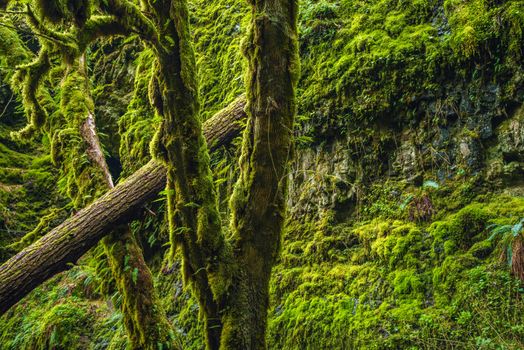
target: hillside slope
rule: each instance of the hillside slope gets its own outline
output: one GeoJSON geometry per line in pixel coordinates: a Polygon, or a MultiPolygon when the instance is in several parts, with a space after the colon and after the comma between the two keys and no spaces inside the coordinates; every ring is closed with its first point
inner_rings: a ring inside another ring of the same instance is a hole
{"type": "MultiPolygon", "coordinates": [[[[321,1],[302,0],[300,19],[302,74],[298,96],[299,106],[294,163],[290,169],[289,216],[279,265],[274,269],[268,338],[271,349],[518,349],[524,348],[524,288],[517,276],[524,271],[523,241],[508,235],[524,217],[524,80],[523,59],[524,1],[444,0],[355,0],[321,1]]],[[[107,266],[93,266],[89,256],[80,265],[38,289],[0,321],[0,349],[125,349],[125,337],[117,307],[121,298],[111,284],[103,281],[107,266]]],[[[211,116],[243,92],[241,41],[246,29],[247,7],[242,0],[193,1],[191,7],[204,118],[211,116]]],[[[106,130],[119,130],[120,141],[105,142],[113,157],[119,156],[125,175],[149,158],[147,145],[154,129],[143,88],[147,85],[147,51],[131,63],[113,62],[120,72],[138,70],[134,93],[127,84],[110,84],[117,76],[95,76],[95,84],[116,96],[133,96],[125,114],[127,100],[97,105],[108,124],[106,130]]],[[[156,215],[147,215],[132,225],[155,272],[165,308],[186,349],[202,349],[197,303],[182,286],[179,261],[164,260],[166,232],[161,201],[151,206],[156,215]]],[[[236,151],[234,146],[212,154],[217,182],[221,183],[221,198],[224,217],[228,217],[227,199],[235,174],[236,151]]],[[[8,167],[30,167],[31,158],[6,151],[0,157],[8,167]],[[25,164],[15,166],[15,156],[25,164]]],[[[9,196],[17,180],[6,181],[0,176],[0,196],[9,196]]],[[[37,223],[22,216],[11,219],[17,227],[37,223]]],[[[17,192],[15,197],[31,204],[33,192],[17,192]]]]}

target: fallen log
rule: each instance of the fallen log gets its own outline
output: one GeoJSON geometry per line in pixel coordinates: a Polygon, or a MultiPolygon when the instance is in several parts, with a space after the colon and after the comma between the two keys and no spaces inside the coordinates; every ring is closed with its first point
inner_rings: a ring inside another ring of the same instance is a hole
{"type": "MultiPolygon", "coordinates": [[[[157,197],[159,192],[164,189],[166,180],[166,169],[160,162],[152,160],[127,179],[119,184],[96,201],[67,220],[34,243],[24,249],[0,266],[0,316],[36,287],[58,273],[67,270],[71,263],[74,263],[102,238],[117,226],[130,221],[143,206],[147,202],[157,197]]],[[[241,96],[230,105],[204,123],[204,134],[211,151],[231,142],[240,132],[246,116],[244,111],[245,97],[241,96]]]]}

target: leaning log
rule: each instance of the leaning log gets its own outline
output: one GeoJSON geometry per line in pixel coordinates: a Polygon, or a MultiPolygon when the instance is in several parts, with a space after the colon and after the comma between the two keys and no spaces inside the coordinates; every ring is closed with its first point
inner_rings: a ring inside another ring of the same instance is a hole
{"type": "MultiPolygon", "coordinates": [[[[133,219],[146,202],[157,197],[159,192],[165,187],[166,179],[166,169],[159,161],[152,160],[127,179],[108,192],[99,199],[70,218],[31,245],[24,249],[0,266],[0,316],[36,287],[58,273],[66,270],[102,238],[118,225],[128,222],[133,219]]],[[[214,150],[229,143],[239,134],[246,116],[244,111],[245,99],[242,95],[230,105],[204,123],[204,134],[208,143],[210,150],[214,150]]]]}

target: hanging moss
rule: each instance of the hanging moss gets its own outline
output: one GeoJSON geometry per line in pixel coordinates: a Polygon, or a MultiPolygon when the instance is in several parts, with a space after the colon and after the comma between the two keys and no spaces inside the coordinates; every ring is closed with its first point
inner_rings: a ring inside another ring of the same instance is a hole
{"type": "Polygon", "coordinates": [[[200,91],[201,111],[201,118],[205,120],[226,106],[241,94],[245,92],[242,69],[244,63],[240,46],[241,41],[245,36],[248,26],[248,8],[245,2],[233,0],[218,1],[211,3],[199,0],[189,2],[190,17],[196,54],[196,62],[198,69],[198,84],[200,91]]]}
{"type": "Polygon", "coordinates": [[[28,121],[28,125],[17,133],[13,133],[12,136],[20,138],[26,138],[30,136],[39,129],[42,128],[47,119],[47,112],[43,105],[42,100],[46,100],[47,103],[52,105],[48,94],[40,88],[41,83],[50,68],[50,63],[47,49],[42,49],[37,57],[33,62],[18,67],[17,73],[13,76],[11,86],[22,86],[21,94],[28,121]]]}
{"type": "Polygon", "coordinates": [[[120,151],[120,155],[124,171],[130,174],[142,164],[148,161],[150,157],[149,150],[149,146],[157,125],[160,123],[160,116],[154,113],[148,98],[148,87],[151,80],[153,57],[153,53],[149,50],[144,50],[137,59],[133,96],[125,114],[119,120],[119,132],[121,136],[120,151]]]}
{"type": "Polygon", "coordinates": [[[176,342],[176,338],[172,328],[165,317],[164,310],[160,309],[160,304],[155,292],[151,273],[143,261],[142,254],[128,227],[123,227],[121,230],[104,239],[104,243],[113,273],[118,289],[122,295],[122,309],[124,325],[127,331],[128,345],[129,349],[138,349],[155,350],[160,347],[166,349],[176,349],[180,347],[176,342]]]}
{"type": "MultiPolygon", "coordinates": [[[[54,187],[56,174],[48,158],[42,154],[43,148],[40,144],[21,139],[13,139],[9,136],[16,130],[25,118],[15,93],[4,84],[0,90],[0,109],[3,113],[0,122],[0,261],[4,261],[18,250],[15,246],[8,246],[17,241],[25,234],[40,226],[39,217],[50,215],[58,210],[54,205],[61,206],[65,204],[58,194],[54,187]]],[[[0,35],[3,39],[0,45],[0,78],[5,84],[9,84],[15,71],[13,67],[26,64],[33,56],[17,33],[13,29],[1,26],[0,35]]],[[[3,15],[1,20],[9,26],[14,24],[3,15]]],[[[65,212],[58,216],[63,218],[65,212]]]]}
{"type": "MultiPolygon", "coordinates": [[[[2,67],[11,67],[15,66],[19,64],[26,63],[30,57],[29,52],[17,34],[13,29],[6,27],[0,27],[0,33],[3,39],[0,45],[0,62],[2,63],[2,67]]],[[[4,71],[2,73],[2,79],[8,79],[12,73],[10,74],[4,71]]],[[[11,25],[13,23],[7,22],[7,25],[11,25]]]]}
{"type": "MultiPolygon", "coordinates": [[[[51,43],[41,49],[39,59],[33,63],[19,68],[19,78],[15,77],[13,81],[24,79],[24,105],[32,111],[42,107],[36,98],[38,90],[45,90],[40,81],[40,71],[47,72],[51,67],[51,62],[56,50],[61,52],[66,65],[53,71],[53,78],[60,76],[59,93],[60,109],[35,121],[34,116],[29,127],[46,131],[52,138],[51,151],[55,165],[60,166],[61,176],[59,187],[72,199],[74,208],[81,208],[95,199],[112,187],[112,183],[94,127],[94,104],[91,94],[91,86],[87,74],[87,64],[85,55],[80,55],[78,51],[83,48],[83,38],[74,36],[75,32],[60,34],[46,25],[29,10],[28,18],[34,30],[51,43]],[[93,138],[86,134],[92,130],[93,138]]],[[[125,230],[106,242],[106,248],[110,266],[117,281],[117,285],[123,296],[124,322],[128,333],[129,347],[139,349],[176,348],[174,336],[162,310],[158,309],[151,275],[136,241],[129,231],[125,230]],[[134,268],[129,272],[125,265],[128,261],[134,268]]],[[[96,23],[90,20],[86,25],[85,32],[96,31],[107,22],[97,17],[96,23]]],[[[77,27],[85,22],[74,6],[83,5],[75,2],[67,5],[67,11],[75,11],[74,16],[77,27]]],[[[49,21],[48,14],[43,11],[42,16],[49,21]]],[[[50,80],[51,85],[57,82],[50,80]]],[[[95,252],[97,258],[102,257],[95,252]]],[[[33,233],[27,238],[32,239],[33,233]]],[[[52,3],[42,5],[52,6],[52,3]]]]}

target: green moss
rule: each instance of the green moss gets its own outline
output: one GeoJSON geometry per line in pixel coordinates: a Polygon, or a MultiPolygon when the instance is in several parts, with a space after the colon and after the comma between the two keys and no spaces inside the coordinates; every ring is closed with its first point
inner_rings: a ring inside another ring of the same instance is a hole
{"type": "Polygon", "coordinates": [[[343,134],[356,129],[362,131],[362,126],[377,121],[388,123],[408,123],[418,116],[417,105],[427,96],[440,98],[445,75],[446,81],[454,79],[453,74],[471,79],[475,63],[483,62],[486,66],[481,70],[507,88],[518,84],[518,78],[510,81],[504,76],[521,70],[516,62],[521,58],[521,52],[517,49],[522,30],[522,5],[518,0],[500,3],[471,0],[465,1],[416,1],[383,0],[372,3],[361,1],[307,1],[302,5],[301,20],[301,53],[303,64],[303,72],[299,97],[300,114],[309,116],[319,142],[336,128],[343,134]]]}
{"type": "Polygon", "coordinates": [[[243,61],[240,46],[241,40],[245,35],[248,24],[248,7],[244,2],[235,0],[227,0],[217,1],[212,4],[202,0],[190,1],[191,23],[194,33],[195,48],[199,79],[198,83],[201,95],[202,115],[203,121],[225,107],[242,93],[244,92],[244,86],[242,69],[243,61]]]}
{"type": "Polygon", "coordinates": [[[424,295],[425,289],[424,280],[418,276],[416,271],[411,269],[412,270],[396,270],[394,273],[393,286],[394,284],[394,294],[396,294],[401,298],[406,298],[412,302],[416,300],[424,300],[424,295]]]}
{"type": "MultiPolygon", "coordinates": [[[[28,61],[30,57],[28,50],[20,38],[15,31],[7,27],[2,26],[0,29],[0,34],[3,39],[0,45],[0,62],[2,67],[11,67],[28,61]]],[[[6,81],[11,78],[12,72],[6,72],[2,71],[2,80],[6,81]]],[[[7,21],[6,25],[12,25],[12,21],[7,21]]],[[[3,18],[2,20],[7,20],[3,18]]]]}
{"type": "Polygon", "coordinates": [[[67,273],[65,278],[54,278],[32,292],[30,298],[25,299],[3,317],[0,330],[0,348],[8,350],[20,349],[24,350],[35,349],[85,349],[89,343],[90,338],[98,320],[102,319],[107,316],[107,310],[103,310],[94,302],[86,300],[85,290],[83,285],[74,280],[75,270],[67,273]]]}
{"type": "Polygon", "coordinates": [[[36,349],[46,349],[50,348],[63,349],[78,349],[83,347],[84,338],[90,336],[93,319],[86,305],[71,303],[69,304],[58,304],[44,314],[42,318],[39,322],[39,328],[35,334],[35,338],[29,347],[36,349]]]}
{"type": "Polygon", "coordinates": [[[476,243],[470,248],[469,253],[475,257],[480,259],[484,259],[490,256],[494,249],[494,245],[493,241],[488,240],[484,240],[476,243]]]}
{"type": "MultiPolygon", "coordinates": [[[[383,182],[387,166],[377,171],[377,164],[389,163],[389,149],[399,141],[395,130],[423,130],[416,122],[423,117],[438,119],[436,124],[449,125],[446,108],[458,112],[462,123],[468,118],[453,91],[465,92],[473,100],[492,83],[497,86],[497,95],[504,101],[520,101],[523,10],[521,1],[445,0],[322,1],[302,1],[300,17],[300,48],[303,70],[298,97],[303,132],[314,143],[330,143],[330,137],[348,134],[351,166],[355,173],[356,211],[350,218],[334,209],[288,222],[279,264],[275,269],[271,286],[272,305],[268,340],[271,348],[296,349],[341,348],[396,349],[401,348],[522,348],[523,330],[521,286],[498,261],[498,252],[493,249],[496,242],[486,241],[488,224],[511,224],[524,215],[522,199],[494,195],[476,196],[487,189],[481,181],[482,172],[468,180],[459,169],[451,169],[438,189],[428,194],[437,212],[427,221],[409,222],[409,209],[401,208],[405,198],[421,195],[420,189],[395,177],[383,182]],[[426,108],[427,99],[441,105],[443,111],[426,108]],[[461,84],[474,88],[466,91],[461,84]]],[[[233,99],[242,91],[240,40],[247,30],[248,6],[238,0],[194,1],[189,5],[197,58],[202,121],[233,99]]],[[[48,159],[36,165],[11,142],[0,137],[0,229],[28,232],[37,226],[37,218],[47,214],[50,201],[40,200],[56,182],[48,159]]],[[[125,116],[120,118],[121,156],[126,176],[149,159],[149,143],[161,118],[150,107],[146,90],[154,73],[152,53],[146,49],[138,60],[133,100],[125,116]]],[[[195,297],[182,286],[181,277],[172,271],[181,266],[166,265],[159,277],[163,297],[162,304],[187,349],[203,348],[201,310],[195,297]]],[[[62,130],[53,142],[69,173],[80,175],[60,183],[61,188],[84,191],[74,181],[90,182],[79,174],[87,159],[68,159],[82,149],[74,129],[61,115],[50,115],[48,120],[62,130]]],[[[91,306],[101,312],[93,320],[95,348],[124,349],[127,342],[121,313],[107,310],[97,302],[91,306]]],[[[2,330],[9,328],[9,334],[2,333],[1,344],[10,344],[16,336],[22,345],[33,332],[40,332],[39,313],[29,317],[14,317],[12,323],[2,322],[2,330]]],[[[57,302],[69,294],[64,287],[52,292],[44,288],[30,297],[34,302],[16,310],[24,316],[32,309],[55,310],[46,300],[57,302]]],[[[85,264],[79,280],[95,289],[107,275],[107,264],[94,273],[85,264]]],[[[140,231],[156,232],[167,226],[160,211],[156,220],[144,219],[140,231]]],[[[484,142],[477,128],[456,132],[460,136],[484,142]]],[[[83,300],[100,296],[77,285],[73,290],[83,300]]],[[[73,338],[83,331],[66,320],[73,338]]],[[[135,265],[124,274],[132,287],[135,265]]],[[[118,292],[114,299],[116,307],[126,302],[118,292]]],[[[161,241],[148,254],[160,254],[155,251],[166,239],[155,235],[161,241]]],[[[99,194],[89,194],[77,202],[87,202],[99,194]]],[[[81,112],[82,104],[73,104],[72,113],[81,112]]],[[[26,59],[22,51],[13,51],[18,60],[26,59]]],[[[81,309],[88,308],[81,300],[73,301],[81,309]]],[[[224,284],[216,283],[218,295],[224,290],[224,284]]],[[[1,57],[0,66],[14,66],[1,57]]],[[[48,6],[67,3],[55,0],[48,6]]],[[[330,192],[337,185],[328,182],[330,192]]],[[[68,86],[73,87],[78,84],[72,79],[68,86]]],[[[77,91],[70,89],[72,100],[77,91]]],[[[430,122],[424,128],[435,128],[430,122]]],[[[227,221],[229,212],[221,216],[227,221]]]]}
{"type": "Polygon", "coordinates": [[[155,349],[161,345],[164,349],[174,349],[178,348],[172,328],[168,322],[164,311],[161,307],[153,284],[152,275],[144,261],[139,247],[130,230],[125,226],[114,232],[103,240],[104,247],[109,260],[109,264],[119,292],[122,298],[120,307],[122,311],[124,324],[128,341],[128,349],[155,349]]]}
{"type": "Polygon", "coordinates": [[[125,174],[130,174],[150,159],[149,148],[154,133],[160,122],[160,116],[155,114],[148,97],[149,86],[153,72],[153,65],[154,59],[151,50],[144,50],[138,57],[136,61],[136,69],[133,96],[125,114],[118,120],[120,139],[120,155],[123,169],[125,174]]]}
{"type": "Polygon", "coordinates": [[[455,213],[441,214],[438,222],[426,224],[379,218],[367,223],[354,222],[353,227],[335,230],[330,235],[354,243],[336,248],[345,252],[346,259],[341,259],[335,254],[315,262],[316,255],[302,255],[300,248],[303,238],[295,234],[286,236],[281,264],[275,268],[272,283],[273,307],[270,316],[269,338],[271,347],[287,349],[347,348],[389,349],[406,348],[452,348],[458,344],[465,347],[475,347],[482,343],[506,344],[507,348],[516,349],[521,347],[519,323],[522,317],[517,310],[522,308],[520,283],[510,275],[509,270],[501,264],[493,242],[489,241],[486,228],[491,222],[511,223],[523,214],[523,198],[500,195],[479,198],[480,202],[470,204],[455,213]],[[501,328],[509,332],[503,336],[500,332],[501,328]]]}
{"type": "MultiPolygon", "coordinates": [[[[84,129],[89,117],[93,118],[94,104],[91,94],[91,83],[87,75],[86,55],[54,70],[49,83],[58,86],[59,110],[53,110],[52,114],[38,125],[51,139],[51,153],[54,164],[60,168],[60,179],[57,186],[72,200],[72,206],[76,209],[82,208],[108,190],[109,184],[105,179],[106,174],[100,163],[92,159],[90,140],[87,140],[84,129]]],[[[113,279],[109,274],[102,272],[109,270],[105,261],[109,258],[109,263],[123,299],[122,306],[124,313],[123,322],[128,333],[128,347],[136,349],[157,349],[160,345],[166,349],[177,347],[171,328],[157,302],[157,298],[153,288],[151,274],[144,261],[137,243],[129,232],[118,232],[107,241],[107,258],[95,250],[92,257],[88,256],[84,269],[94,268],[98,277],[107,279],[99,291],[107,292],[107,285],[111,286],[113,279]],[[125,266],[127,261],[131,266],[125,266]]],[[[39,226],[16,245],[17,248],[36,238],[55,219],[50,216],[41,221],[39,226]]],[[[29,80],[29,98],[34,99],[35,91],[42,88],[38,82],[29,80]]],[[[38,75],[22,70],[29,77],[35,75],[38,80],[38,75]]],[[[41,55],[47,55],[47,46],[41,51],[41,55]]],[[[24,101],[25,107],[35,108],[24,101]]],[[[35,19],[35,28],[41,24],[35,19]]],[[[80,19],[75,14],[75,21],[80,19]]],[[[67,10],[73,11],[70,5],[67,10]]]]}
{"type": "Polygon", "coordinates": [[[7,247],[15,251],[21,251],[21,250],[34,242],[57,225],[58,220],[62,219],[65,208],[51,208],[50,213],[42,217],[39,222],[37,226],[30,232],[26,234],[19,240],[15,242],[7,247]]]}
{"type": "Polygon", "coordinates": [[[482,203],[474,203],[460,210],[443,221],[436,221],[428,228],[428,232],[434,237],[432,253],[436,256],[448,255],[458,251],[468,250],[475,243],[486,238],[487,231],[486,228],[490,223],[509,222],[517,220],[524,210],[521,200],[518,198],[500,196],[496,200],[490,199],[482,203]]]}
{"type": "Polygon", "coordinates": [[[169,251],[165,255],[164,264],[159,274],[157,275],[156,284],[157,289],[162,297],[161,304],[166,312],[168,319],[172,322],[176,332],[182,342],[181,346],[183,349],[200,350],[205,348],[205,338],[202,336],[204,331],[201,312],[198,301],[188,286],[184,286],[182,275],[179,273],[182,257],[180,251],[177,255],[176,263],[169,262],[172,260],[169,251]]]}
{"type": "Polygon", "coordinates": [[[76,208],[81,208],[106,191],[104,174],[96,165],[92,164],[86,152],[88,146],[81,135],[81,130],[89,115],[93,113],[94,107],[91,96],[89,83],[77,64],[69,69],[62,69],[65,75],[60,85],[60,110],[56,111],[49,122],[49,133],[51,137],[51,153],[54,164],[60,168],[61,176],[58,186],[70,198],[76,208]]]}
{"type": "MultiPolygon", "coordinates": [[[[57,175],[51,164],[49,157],[42,155],[42,147],[31,142],[10,139],[9,135],[13,128],[0,124],[0,247],[0,261],[4,261],[18,250],[8,245],[17,241],[27,233],[47,225],[44,221],[40,223],[40,218],[56,213],[60,214],[48,219],[47,224],[60,222],[68,212],[58,209],[66,204],[63,198],[57,193],[56,186],[57,175]]],[[[22,117],[14,115],[11,120],[16,124],[22,117]]]]}

